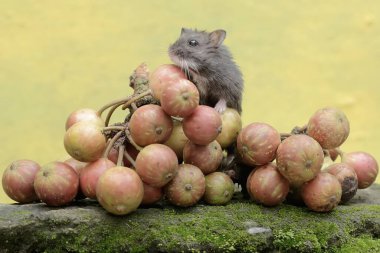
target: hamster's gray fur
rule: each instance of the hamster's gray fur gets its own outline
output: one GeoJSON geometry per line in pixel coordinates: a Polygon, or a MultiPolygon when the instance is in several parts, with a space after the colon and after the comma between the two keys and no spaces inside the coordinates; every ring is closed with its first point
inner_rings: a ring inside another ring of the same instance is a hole
{"type": "Polygon", "coordinates": [[[234,61],[230,52],[226,46],[222,44],[227,33],[223,30],[216,30],[210,33],[204,31],[200,31],[182,28],[180,38],[169,47],[169,56],[174,63],[181,68],[196,85],[200,94],[200,104],[203,104],[214,107],[217,111],[222,113],[227,107],[235,108],[240,114],[242,110],[241,105],[242,101],[243,83],[242,75],[238,67],[234,61]]]}

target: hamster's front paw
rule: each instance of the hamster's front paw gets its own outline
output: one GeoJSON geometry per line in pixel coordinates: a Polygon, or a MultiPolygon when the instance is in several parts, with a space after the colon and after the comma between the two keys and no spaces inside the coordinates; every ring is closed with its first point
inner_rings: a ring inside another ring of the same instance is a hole
{"type": "Polygon", "coordinates": [[[216,104],[214,108],[217,112],[221,114],[225,111],[227,107],[226,100],[222,99],[220,99],[216,104]]]}

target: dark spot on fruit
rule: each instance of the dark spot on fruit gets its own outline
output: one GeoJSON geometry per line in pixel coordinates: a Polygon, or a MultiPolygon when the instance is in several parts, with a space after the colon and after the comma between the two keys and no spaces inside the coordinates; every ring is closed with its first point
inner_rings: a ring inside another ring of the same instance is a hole
{"type": "Polygon", "coordinates": [[[165,177],[165,178],[170,180],[173,176],[173,174],[172,173],[168,173],[165,177]]]}
{"type": "Polygon", "coordinates": [[[158,135],[162,134],[163,130],[162,127],[156,127],[155,131],[157,135],[158,133],[158,135]]]}
{"type": "Polygon", "coordinates": [[[185,190],[188,191],[192,190],[192,185],[190,184],[186,184],[185,186],[185,190]]]}
{"type": "Polygon", "coordinates": [[[11,164],[9,169],[11,170],[15,170],[16,169],[16,165],[13,163],[11,164]]]}
{"type": "Polygon", "coordinates": [[[182,96],[182,97],[184,100],[188,100],[189,98],[189,94],[188,93],[184,93],[182,96]]]}
{"type": "Polygon", "coordinates": [[[358,182],[356,178],[352,177],[347,177],[343,180],[342,185],[342,192],[341,203],[345,203],[347,202],[354,197],[357,191],[358,186],[358,182]]]}
{"type": "Polygon", "coordinates": [[[311,167],[313,163],[313,161],[311,160],[307,160],[305,164],[305,166],[307,169],[311,168],[311,167]]]}
{"type": "Polygon", "coordinates": [[[49,173],[48,171],[43,171],[43,176],[46,177],[50,174],[49,173]]]}
{"type": "Polygon", "coordinates": [[[222,131],[222,126],[219,126],[217,130],[218,133],[221,133],[222,131]]]}

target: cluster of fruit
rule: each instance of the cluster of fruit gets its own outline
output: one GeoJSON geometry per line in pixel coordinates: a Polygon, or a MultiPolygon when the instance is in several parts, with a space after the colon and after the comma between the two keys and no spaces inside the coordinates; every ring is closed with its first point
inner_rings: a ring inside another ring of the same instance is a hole
{"type": "Polygon", "coordinates": [[[335,108],[323,108],[314,113],[309,120],[308,124],[301,128],[297,127],[289,134],[280,134],[270,125],[263,123],[253,123],[242,129],[237,139],[237,148],[244,164],[256,167],[249,175],[247,181],[247,190],[252,199],[267,206],[272,206],[280,204],[286,199],[297,204],[304,204],[313,211],[326,212],[331,210],[341,203],[346,203],[356,194],[357,190],[369,187],[376,179],[378,172],[378,165],[374,157],[365,152],[359,152],[343,153],[339,148],[348,137],[350,129],[348,120],[343,112],[335,108]],[[333,163],[339,154],[341,158],[341,163],[333,163]]]}
{"type": "Polygon", "coordinates": [[[63,162],[55,161],[42,166],[31,160],[19,160],[12,163],[4,172],[2,182],[4,190],[10,198],[22,204],[40,200],[50,206],[61,206],[84,197],[95,199],[109,212],[118,215],[128,214],[140,206],[156,203],[165,197],[171,204],[183,207],[195,205],[202,197],[206,203],[222,205],[230,201],[236,188],[229,175],[223,172],[222,160],[234,155],[237,161],[249,167],[252,171],[242,184],[254,201],[267,206],[282,204],[286,197],[302,201],[313,211],[330,211],[339,203],[348,202],[358,189],[366,188],[375,181],[378,171],[376,160],[365,152],[343,153],[337,148],[348,138],[349,126],[347,118],[341,111],[333,108],[325,108],[317,111],[304,128],[294,128],[291,134],[281,134],[270,125],[263,123],[253,123],[243,128],[239,112],[229,108],[220,114],[213,108],[199,104],[199,93],[196,87],[179,68],[173,65],[162,65],[149,76],[144,65],[138,68],[133,79],[134,94],[130,97],[112,102],[99,110],[83,109],[72,112],[67,119],[64,146],[71,158],[63,162]],[[114,110],[120,106],[131,111],[124,122],[108,125],[114,110]],[[335,163],[323,169],[325,157],[335,158],[339,152],[343,163],[335,163]],[[104,121],[100,115],[110,107],[107,117],[104,121]],[[151,100],[145,104],[140,102],[150,96],[151,100]]]}

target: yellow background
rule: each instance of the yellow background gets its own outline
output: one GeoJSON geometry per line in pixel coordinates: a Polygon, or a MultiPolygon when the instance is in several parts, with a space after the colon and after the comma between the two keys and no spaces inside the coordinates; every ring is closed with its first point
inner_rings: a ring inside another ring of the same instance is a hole
{"type": "MultiPolygon", "coordinates": [[[[133,69],[142,62],[146,62],[151,70],[162,64],[170,62],[167,53],[167,46],[178,37],[181,27],[211,30],[221,28],[227,31],[226,43],[230,48],[244,75],[245,83],[243,121],[244,125],[254,121],[267,122],[282,132],[288,132],[296,125],[306,124],[311,114],[321,107],[336,106],[345,112],[351,123],[351,134],[342,149],[346,151],[366,150],[380,160],[379,130],[380,86],[380,2],[375,0],[357,1],[305,1],[219,1],[184,0],[170,1],[125,1],[76,0],[64,1],[0,0],[0,145],[0,173],[13,160],[27,158],[35,160],[42,164],[67,157],[63,145],[64,126],[67,115],[75,109],[86,107],[98,108],[111,100],[129,95],[128,78],[133,69]]],[[[10,202],[9,198],[0,189],[0,202],[10,202]]],[[[124,114],[120,112],[114,117],[121,120],[124,114]]]]}

